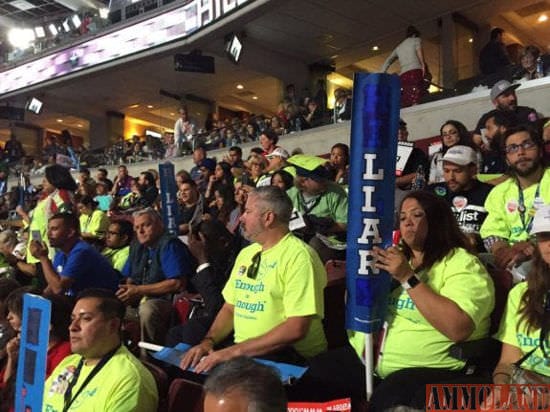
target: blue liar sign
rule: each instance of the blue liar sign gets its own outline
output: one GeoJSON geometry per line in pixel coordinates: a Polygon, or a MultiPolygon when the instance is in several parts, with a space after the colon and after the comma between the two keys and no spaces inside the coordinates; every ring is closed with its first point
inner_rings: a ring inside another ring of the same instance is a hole
{"type": "Polygon", "coordinates": [[[398,77],[394,75],[357,73],[355,77],[352,108],[351,149],[346,270],[348,297],[346,309],[346,322],[348,328],[369,333],[377,330],[383,322],[391,278],[388,274],[375,268],[372,247],[377,245],[382,247],[391,243],[394,220],[394,203],[395,169],[397,146],[397,131],[399,119],[400,86],[398,77]]]}

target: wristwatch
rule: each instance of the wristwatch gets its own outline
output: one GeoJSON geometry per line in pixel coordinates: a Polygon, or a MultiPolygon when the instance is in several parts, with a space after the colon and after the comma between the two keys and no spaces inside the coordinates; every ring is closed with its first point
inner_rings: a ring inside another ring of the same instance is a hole
{"type": "Polygon", "coordinates": [[[404,290],[408,290],[413,288],[417,286],[420,282],[421,283],[419,278],[418,278],[416,274],[414,274],[411,276],[406,280],[401,283],[402,286],[404,290]]]}

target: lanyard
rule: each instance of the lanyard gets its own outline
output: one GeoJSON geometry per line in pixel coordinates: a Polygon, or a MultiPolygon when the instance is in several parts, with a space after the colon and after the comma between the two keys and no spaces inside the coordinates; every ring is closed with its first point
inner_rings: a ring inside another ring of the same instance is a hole
{"type": "Polygon", "coordinates": [[[519,201],[518,210],[520,217],[523,229],[529,234],[532,226],[533,221],[533,217],[532,212],[536,202],[540,195],[540,181],[537,186],[533,202],[533,204],[530,209],[529,214],[526,221],[526,213],[527,209],[526,209],[523,191],[519,182],[520,181],[516,181],[518,187],[519,195],[519,201]]]}
{"type": "Polygon", "coordinates": [[[64,403],[63,412],[67,412],[70,407],[74,401],[80,394],[82,391],[99,372],[118,350],[120,347],[120,345],[114,349],[101,358],[101,359],[92,370],[86,378],[75,395],[72,397],[72,390],[76,384],[78,380],[81,370],[84,364],[84,358],[81,359],[76,369],[72,378],[64,395],[64,403]]]}
{"type": "Polygon", "coordinates": [[[307,202],[306,202],[304,197],[302,193],[300,191],[299,193],[299,202],[303,209],[302,213],[304,214],[302,215],[308,215],[319,203],[322,195],[317,196],[313,201],[307,202]],[[309,208],[308,206],[309,203],[309,208]]]}

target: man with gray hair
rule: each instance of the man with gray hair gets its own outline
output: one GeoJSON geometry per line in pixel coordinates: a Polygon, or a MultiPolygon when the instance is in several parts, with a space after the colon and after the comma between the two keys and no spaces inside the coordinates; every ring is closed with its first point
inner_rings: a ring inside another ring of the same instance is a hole
{"type": "Polygon", "coordinates": [[[274,369],[246,357],[238,357],[216,367],[205,382],[204,389],[205,394],[204,401],[204,412],[238,411],[261,412],[287,412],[287,398],[280,378],[274,369]]]}
{"type": "Polygon", "coordinates": [[[292,203],[284,191],[273,185],[254,189],[249,195],[241,221],[244,235],[253,243],[241,251],[237,258],[229,279],[223,291],[224,304],[203,340],[187,352],[180,363],[182,369],[194,368],[194,372],[199,373],[209,370],[218,364],[242,355],[268,358],[272,360],[290,363],[304,363],[309,358],[326,350],[327,344],[322,324],[324,309],[323,290],[327,282],[325,269],[316,252],[309,246],[289,232],[288,225],[292,210],[292,203]],[[224,348],[230,333],[234,332],[234,344],[224,348]]]}
{"type": "Polygon", "coordinates": [[[135,238],[130,247],[129,258],[122,271],[122,275],[126,278],[126,283],[121,285],[116,296],[126,304],[132,306],[138,306],[141,330],[141,339],[148,342],[163,344],[169,327],[172,309],[172,295],[185,287],[185,279],[193,273],[190,255],[186,246],[176,237],[166,232],[161,219],[157,212],[150,208],[137,211],[133,214],[135,238]]]}

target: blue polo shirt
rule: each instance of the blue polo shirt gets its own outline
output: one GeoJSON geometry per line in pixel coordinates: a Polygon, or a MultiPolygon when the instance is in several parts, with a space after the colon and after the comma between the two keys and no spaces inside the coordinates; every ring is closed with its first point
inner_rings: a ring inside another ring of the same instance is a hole
{"type": "MultiPolygon", "coordinates": [[[[156,254],[160,253],[160,259],[161,275],[155,274],[158,278],[152,282],[155,283],[167,279],[176,279],[185,276],[190,276],[193,272],[190,254],[186,246],[179,239],[174,238],[164,245],[161,251],[158,244],[152,248],[144,248],[148,254],[149,259],[153,259],[156,254]]],[[[131,277],[136,284],[149,283],[142,280],[136,279],[132,275],[132,264],[130,256],[121,272],[123,277],[131,277]]]]}
{"type": "Polygon", "coordinates": [[[67,255],[61,251],[57,251],[53,260],[53,269],[61,276],[73,279],[75,281],[67,292],[68,295],[75,296],[84,289],[91,288],[103,288],[111,290],[115,292],[118,288],[118,274],[109,263],[109,261],[85,241],[79,240],[67,255]]]}

